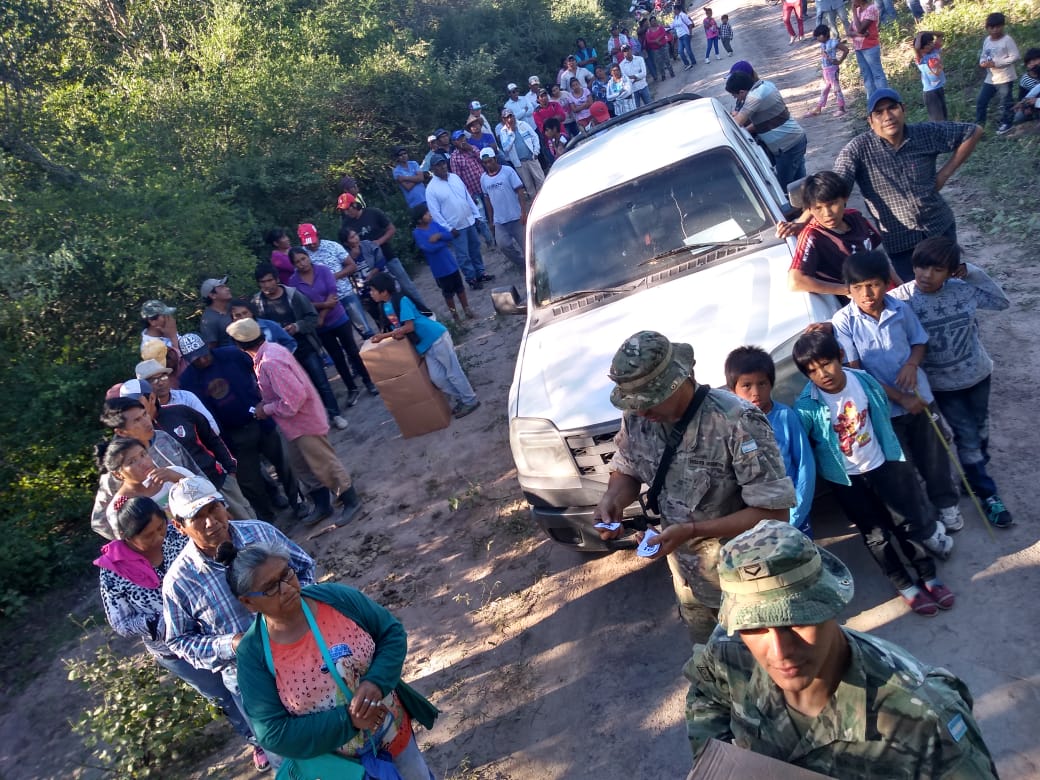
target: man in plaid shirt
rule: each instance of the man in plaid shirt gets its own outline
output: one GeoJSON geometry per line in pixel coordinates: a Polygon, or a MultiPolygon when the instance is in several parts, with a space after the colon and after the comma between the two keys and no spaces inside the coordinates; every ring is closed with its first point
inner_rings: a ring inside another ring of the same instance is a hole
{"type": "Polygon", "coordinates": [[[488,247],[493,245],[494,241],[486,218],[487,208],[480,184],[480,178],[484,172],[483,166],[480,162],[478,152],[469,142],[466,132],[462,130],[455,130],[451,136],[453,148],[449,158],[449,169],[462,180],[467,190],[474,199],[480,209],[484,219],[477,222],[477,228],[488,247]]]}
{"type": "MultiPolygon", "coordinates": [[[[911,259],[914,248],[924,238],[943,235],[956,242],[956,227],[953,212],[939,193],[950,177],[971,155],[983,133],[983,128],[973,123],[950,122],[907,124],[902,98],[892,89],[881,89],[872,94],[868,102],[868,120],[871,130],[852,139],[840,152],[834,164],[834,171],[851,185],[858,185],[869,212],[879,226],[883,245],[899,276],[904,280],[913,279],[911,259]],[[937,170],[937,156],[952,153],[948,160],[937,170]]],[[[798,232],[810,216],[807,209],[798,223],[781,223],[776,232],[782,237],[798,232]]]]}

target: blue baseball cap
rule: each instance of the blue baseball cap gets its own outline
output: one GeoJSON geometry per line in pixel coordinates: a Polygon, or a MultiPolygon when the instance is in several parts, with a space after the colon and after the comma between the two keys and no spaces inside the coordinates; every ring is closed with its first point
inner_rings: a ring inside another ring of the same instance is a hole
{"type": "Polygon", "coordinates": [[[873,112],[877,104],[882,100],[888,99],[898,104],[902,105],[903,101],[899,93],[892,89],[884,88],[876,91],[870,95],[867,107],[867,113],[869,114],[873,112]]]}
{"type": "Polygon", "coordinates": [[[451,141],[455,141],[461,138],[466,137],[467,133],[463,130],[459,129],[451,133],[451,141]]]}

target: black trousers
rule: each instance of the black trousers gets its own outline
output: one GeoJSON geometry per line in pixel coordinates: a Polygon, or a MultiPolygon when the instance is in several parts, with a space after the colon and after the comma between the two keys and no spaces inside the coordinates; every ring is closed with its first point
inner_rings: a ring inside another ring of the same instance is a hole
{"type": "Polygon", "coordinates": [[[262,520],[273,521],[275,512],[270,499],[262,473],[261,456],[269,461],[277,473],[280,482],[290,503],[294,505],[298,502],[298,486],[296,477],[290,465],[285,441],[275,425],[268,428],[257,421],[246,426],[224,430],[228,446],[238,463],[237,479],[242,491],[262,520]]]}

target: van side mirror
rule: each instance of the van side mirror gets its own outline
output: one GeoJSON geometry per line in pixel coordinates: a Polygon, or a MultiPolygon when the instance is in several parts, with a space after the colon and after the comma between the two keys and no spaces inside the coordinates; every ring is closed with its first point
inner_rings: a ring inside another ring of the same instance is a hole
{"type": "Polygon", "coordinates": [[[527,315],[527,303],[522,301],[520,294],[515,286],[510,287],[501,287],[492,289],[491,294],[492,302],[496,313],[504,315],[527,315]]]}
{"type": "Polygon", "coordinates": [[[792,207],[798,209],[804,209],[805,205],[802,199],[802,187],[807,177],[804,177],[788,184],[787,187],[788,200],[792,207]]]}

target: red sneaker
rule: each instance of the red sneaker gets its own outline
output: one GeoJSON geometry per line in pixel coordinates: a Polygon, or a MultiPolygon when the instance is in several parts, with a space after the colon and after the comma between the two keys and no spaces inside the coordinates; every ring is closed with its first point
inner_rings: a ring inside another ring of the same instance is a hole
{"type": "Polygon", "coordinates": [[[253,751],[253,760],[255,768],[260,772],[266,772],[271,768],[269,761],[263,749],[258,746],[254,746],[253,751]]]}
{"type": "Polygon", "coordinates": [[[904,599],[913,611],[917,614],[924,616],[935,616],[939,610],[939,606],[926,589],[920,589],[918,593],[911,599],[904,597],[904,599]]]}
{"type": "Polygon", "coordinates": [[[923,582],[923,587],[935,602],[940,609],[945,610],[951,609],[955,602],[955,594],[945,585],[940,583],[933,586],[923,582]]]}

